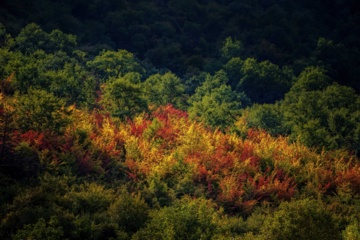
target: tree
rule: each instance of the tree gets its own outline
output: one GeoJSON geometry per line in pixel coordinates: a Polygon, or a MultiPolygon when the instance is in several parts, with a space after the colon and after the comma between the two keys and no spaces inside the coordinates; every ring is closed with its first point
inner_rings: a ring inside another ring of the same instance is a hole
{"type": "Polygon", "coordinates": [[[49,43],[44,50],[49,53],[53,52],[62,51],[66,52],[68,54],[72,54],[75,49],[76,45],[77,47],[76,37],[75,35],[67,34],[64,33],[58,29],[55,29],[48,34],[49,42],[49,43]]]}
{"type": "Polygon", "coordinates": [[[162,75],[160,74],[156,74],[152,75],[143,83],[145,91],[145,95],[149,103],[153,104],[157,107],[160,106],[164,106],[168,104],[171,104],[177,108],[184,108],[184,98],[185,86],[181,82],[180,78],[179,78],[174,74],[169,72],[162,75]]]}
{"type": "Polygon", "coordinates": [[[140,84],[133,83],[125,77],[120,77],[104,85],[103,86],[103,98],[101,102],[104,106],[106,110],[110,112],[114,116],[119,117],[123,119],[127,118],[131,118],[137,114],[147,110],[147,103],[144,99],[143,95],[143,91],[140,84]]]}
{"type": "Polygon", "coordinates": [[[54,30],[49,34],[42,30],[40,26],[36,25],[35,23],[31,23],[23,28],[15,39],[15,44],[16,48],[24,54],[27,55],[31,54],[38,50],[43,50],[48,53],[53,53],[59,51],[63,51],[69,54],[71,54],[77,44],[75,35],[65,34],[58,29],[54,30]]]}
{"type": "Polygon", "coordinates": [[[279,240],[286,239],[341,239],[339,235],[339,231],[335,222],[331,214],[325,209],[323,205],[315,200],[307,199],[302,200],[296,200],[289,202],[284,202],[280,204],[279,208],[275,211],[273,215],[267,217],[264,222],[263,226],[261,228],[261,233],[264,239],[272,240],[273,239],[279,240]]]}
{"type": "Polygon", "coordinates": [[[64,231],[61,226],[60,227],[58,221],[54,215],[48,222],[44,218],[40,218],[35,224],[31,224],[25,225],[22,229],[18,230],[16,234],[12,238],[16,240],[27,239],[36,239],[53,240],[51,239],[58,240],[63,239],[64,231]]]}
{"type": "Polygon", "coordinates": [[[16,46],[18,50],[25,54],[30,54],[36,51],[37,50],[42,49],[48,42],[48,37],[46,33],[37,25],[33,23],[32,23],[23,28],[16,38],[15,39],[16,46]]]}
{"type": "Polygon", "coordinates": [[[190,106],[188,110],[190,118],[197,119],[204,122],[210,126],[224,128],[232,124],[235,120],[236,116],[240,114],[240,108],[246,106],[249,102],[244,94],[239,94],[231,90],[231,87],[225,84],[228,80],[224,72],[225,71],[219,71],[213,76],[208,75],[203,84],[197,88],[195,93],[189,100],[190,106]]]}
{"type": "Polygon", "coordinates": [[[108,212],[110,220],[117,225],[119,229],[128,233],[128,234],[132,234],[144,226],[148,218],[149,211],[149,207],[142,198],[138,195],[132,195],[128,192],[123,190],[121,193],[111,205],[108,209],[108,212]]]}
{"type": "Polygon", "coordinates": [[[228,78],[226,74],[223,70],[216,72],[213,76],[207,73],[204,80],[201,79],[201,85],[199,86],[195,89],[195,93],[190,97],[189,102],[192,103],[190,102],[200,101],[205,95],[210,94],[212,90],[217,88],[223,85],[228,83],[228,78]]]}
{"type": "Polygon", "coordinates": [[[317,60],[317,64],[321,66],[327,70],[328,74],[332,79],[336,79],[338,83],[344,85],[349,86],[353,88],[359,93],[360,89],[358,81],[357,81],[360,70],[359,65],[360,56],[359,55],[359,51],[356,51],[352,48],[347,48],[344,44],[340,43],[335,43],[331,40],[323,38],[319,38],[316,49],[313,54],[315,59],[317,60]]]}
{"type": "Polygon", "coordinates": [[[348,226],[347,226],[345,230],[342,231],[342,236],[344,240],[355,240],[360,239],[360,225],[359,221],[355,219],[356,220],[352,220],[348,226]]]}
{"type": "Polygon", "coordinates": [[[252,102],[259,103],[273,103],[278,100],[280,100],[288,90],[289,90],[293,80],[293,74],[290,68],[286,68],[280,69],[280,67],[274,64],[269,61],[258,62],[253,58],[247,58],[243,63],[241,70],[242,74],[240,74],[241,78],[239,80],[237,87],[237,92],[244,92],[250,98],[252,102]]]}
{"type": "Polygon", "coordinates": [[[1,22],[0,24],[0,47],[6,49],[12,48],[14,45],[14,40],[9,33],[8,34],[5,27],[1,22]]]}
{"type": "Polygon", "coordinates": [[[58,30],[54,30],[49,34],[41,30],[39,26],[34,24],[30,24],[24,28],[18,35],[15,40],[16,45],[12,48],[5,47],[0,49],[1,77],[5,78],[10,75],[14,76],[11,85],[22,94],[26,94],[29,86],[36,88],[45,90],[52,93],[58,97],[65,98],[70,104],[75,102],[82,105],[91,105],[94,103],[95,89],[95,78],[90,75],[83,66],[84,60],[84,52],[74,50],[76,46],[76,40],[74,36],[65,34],[58,30]]]}
{"type": "Polygon", "coordinates": [[[84,67],[79,63],[73,62],[68,62],[62,66],[57,69],[44,72],[42,76],[48,84],[41,87],[52,93],[57,97],[62,98],[66,100],[68,104],[76,103],[80,105],[90,105],[94,104],[95,88],[96,87],[95,78],[85,71],[84,67]]]}
{"type": "Polygon", "coordinates": [[[240,115],[240,110],[242,106],[242,100],[244,97],[232,91],[230,87],[225,85],[223,85],[218,88],[214,89],[210,94],[204,96],[201,101],[193,102],[191,106],[188,111],[190,118],[199,120],[214,128],[218,127],[223,129],[232,124],[236,120],[236,116],[240,115]]]}
{"type": "Polygon", "coordinates": [[[147,223],[145,228],[141,229],[135,234],[134,234],[132,239],[205,239],[209,239],[215,234],[218,229],[216,228],[218,223],[219,223],[221,212],[215,210],[215,206],[211,201],[200,198],[201,199],[192,199],[187,196],[181,199],[176,201],[173,206],[165,207],[150,213],[150,221],[147,223]]]}
{"type": "Polygon", "coordinates": [[[358,151],[360,143],[359,141],[360,105],[359,97],[352,88],[335,84],[331,84],[331,80],[321,68],[308,68],[301,73],[298,80],[287,94],[281,106],[283,110],[285,119],[285,124],[290,128],[293,139],[298,139],[307,146],[316,147],[324,147],[327,149],[336,149],[343,148],[354,151],[358,151]]]}
{"type": "Polygon", "coordinates": [[[222,56],[223,57],[228,60],[232,59],[230,58],[240,57],[241,54],[243,50],[243,47],[241,41],[234,39],[234,41],[231,37],[227,37],[224,42],[222,47],[220,51],[222,56]]]}
{"type": "Polygon", "coordinates": [[[325,89],[328,86],[332,83],[332,79],[330,79],[325,70],[324,68],[311,66],[304,69],[301,73],[297,80],[293,85],[290,90],[295,93],[300,93],[306,91],[316,91],[325,89]]]}
{"type": "Polygon", "coordinates": [[[65,102],[61,99],[56,97],[51,93],[46,92],[48,91],[30,88],[27,94],[21,95],[18,93],[15,94],[15,99],[13,103],[15,109],[15,113],[16,117],[15,121],[19,129],[24,132],[31,130],[38,131],[42,131],[49,130],[55,132],[62,132],[64,128],[69,122],[70,109],[65,106],[65,102]]]}
{"type": "Polygon", "coordinates": [[[229,85],[233,88],[231,89],[236,89],[237,86],[241,78],[244,76],[244,72],[242,71],[242,67],[244,63],[244,59],[243,61],[240,57],[233,57],[224,65],[223,65],[222,69],[226,72],[226,76],[229,78],[229,85]]]}
{"type": "Polygon", "coordinates": [[[284,135],[288,134],[288,130],[286,128],[284,121],[284,115],[280,106],[277,102],[276,104],[261,104],[263,105],[255,104],[249,108],[245,110],[242,114],[246,119],[246,123],[249,128],[259,128],[265,130],[272,135],[284,135]]]}
{"type": "Polygon", "coordinates": [[[105,82],[112,78],[118,78],[123,76],[127,73],[132,72],[136,72],[142,74],[144,73],[144,69],[140,65],[135,58],[133,54],[125,50],[112,51],[108,50],[104,50],[97,56],[91,61],[87,61],[87,65],[90,69],[93,69],[100,79],[101,82],[105,82]]]}

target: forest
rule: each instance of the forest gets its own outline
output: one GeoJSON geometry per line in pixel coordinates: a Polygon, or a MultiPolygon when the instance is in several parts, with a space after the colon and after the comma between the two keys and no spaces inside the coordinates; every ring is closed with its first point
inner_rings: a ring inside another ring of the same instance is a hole
{"type": "Polygon", "coordinates": [[[2,0],[0,4],[0,239],[30,240],[55,239],[235,239],[254,240],[320,239],[359,240],[360,234],[360,7],[356,0],[181,0],[135,0],[64,0],[2,0]]]}

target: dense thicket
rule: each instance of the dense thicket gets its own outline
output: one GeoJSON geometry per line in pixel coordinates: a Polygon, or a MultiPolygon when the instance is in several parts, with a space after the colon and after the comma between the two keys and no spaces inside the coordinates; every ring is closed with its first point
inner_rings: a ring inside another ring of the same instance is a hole
{"type": "Polygon", "coordinates": [[[182,77],[184,74],[191,75],[202,70],[212,73],[218,69],[221,64],[219,50],[227,36],[242,41],[241,53],[244,58],[253,57],[261,61],[268,60],[280,66],[293,65],[298,74],[304,65],[320,64],[327,68],[331,77],[360,91],[360,86],[357,80],[360,62],[359,37],[360,32],[359,5],[356,0],[330,1],[313,0],[309,1],[297,0],[220,1],[214,0],[190,0],[184,1],[168,0],[144,1],[110,0],[106,1],[92,0],[53,1],[45,0],[5,0],[0,3],[0,22],[4,23],[10,33],[15,34],[28,24],[34,22],[40,25],[47,31],[58,29],[64,32],[77,35],[83,49],[96,55],[101,49],[126,49],[159,68],[167,68],[182,77]]]}
{"type": "Polygon", "coordinates": [[[360,163],[358,159],[360,147],[360,101],[357,77],[359,72],[358,9],[355,1],[329,1],[324,12],[322,1],[96,1],[15,1],[1,1],[0,28],[0,238],[9,239],[360,239],[360,163]]]}

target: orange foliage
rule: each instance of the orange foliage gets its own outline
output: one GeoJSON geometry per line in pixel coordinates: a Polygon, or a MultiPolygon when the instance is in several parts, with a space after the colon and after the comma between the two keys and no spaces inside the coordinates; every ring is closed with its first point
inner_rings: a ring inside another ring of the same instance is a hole
{"type": "Polygon", "coordinates": [[[44,135],[44,133],[38,132],[31,130],[29,130],[29,131],[25,133],[20,135],[20,139],[25,142],[26,142],[31,146],[38,146],[43,145],[44,135]]]}
{"type": "Polygon", "coordinates": [[[360,194],[360,164],[358,164],[358,165],[347,170],[343,172],[340,172],[336,180],[336,184],[340,186],[344,184],[348,184],[353,192],[355,193],[353,194],[360,194]]]}
{"type": "Polygon", "coordinates": [[[134,122],[130,120],[128,120],[128,124],[130,127],[130,133],[135,136],[138,137],[142,136],[142,135],[144,131],[148,126],[151,122],[151,121],[145,119],[139,123],[134,122]]]}
{"type": "Polygon", "coordinates": [[[319,154],[298,143],[290,143],[286,137],[273,137],[263,131],[249,129],[245,139],[235,134],[209,130],[201,124],[189,120],[186,112],[174,108],[169,105],[157,109],[149,115],[140,115],[131,120],[123,122],[95,111],[87,113],[78,110],[73,112],[73,122],[59,139],[51,140],[46,138],[46,134],[32,131],[17,135],[19,140],[28,142],[32,146],[39,150],[48,149],[50,156],[60,156],[65,153],[69,153],[76,158],[76,163],[80,173],[84,175],[101,174],[111,171],[114,166],[123,166],[117,170],[122,171],[128,182],[140,182],[149,178],[156,176],[175,185],[182,179],[192,182],[195,188],[200,187],[205,195],[223,206],[226,210],[250,213],[255,206],[264,203],[278,204],[282,201],[288,201],[301,191],[312,191],[321,195],[336,194],[341,188],[348,187],[355,195],[360,193],[360,163],[343,152],[319,154]],[[178,171],[180,165],[182,170],[178,171]]]}

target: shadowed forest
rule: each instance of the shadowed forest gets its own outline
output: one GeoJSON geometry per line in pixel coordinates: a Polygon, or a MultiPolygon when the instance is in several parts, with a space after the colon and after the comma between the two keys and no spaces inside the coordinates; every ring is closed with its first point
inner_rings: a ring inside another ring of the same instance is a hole
{"type": "Polygon", "coordinates": [[[70,0],[5,0],[0,2],[0,239],[246,239],[273,240],[284,239],[331,239],[360,240],[360,7],[356,0],[238,0],[161,0],[153,1],[135,0],[70,0]]]}

